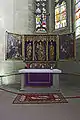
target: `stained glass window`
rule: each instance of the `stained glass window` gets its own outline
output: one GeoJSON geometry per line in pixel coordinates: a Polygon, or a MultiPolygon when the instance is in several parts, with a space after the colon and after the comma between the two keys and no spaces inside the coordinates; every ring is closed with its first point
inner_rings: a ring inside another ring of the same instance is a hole
{"type": "Polygon", "coordinates": [[[47,31],[47,0],[36,0],[36,32],[41,32],[46,33],[47,31]]]}
{"type": "Polygon", "coordinates": [[[67,20],[66,9],[66,2],[63,0],[56,0],[55,3],[55,29],[63,28],[67,26],[67,21],[66,18],[67,20]]]}
{"type": "Polygon", "coordinates": [[[75,29],[76,37],[80,37],[80,0],[75,0],[75,29]]]}

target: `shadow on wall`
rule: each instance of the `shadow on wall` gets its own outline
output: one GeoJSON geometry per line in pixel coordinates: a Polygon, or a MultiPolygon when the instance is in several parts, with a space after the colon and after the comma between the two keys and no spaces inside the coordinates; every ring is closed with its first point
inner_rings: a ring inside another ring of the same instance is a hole
{"type": "MultiPolygon", "coordinates": [[[[24,61],[0,61],[0,75],[3,75],[7,73],[12,73],[20,69],[23,69],[25,65],[26,64],[22,62],[24,61]]],[[[16,82],[16,83],[20,82],[20,75],[16,76],[18,75],[14,76],[16,75],[12,76],[4,77],[3,80],[3,84],[12,84],[16,82]]]]}
{"type": "Polygon", "coordinates": [[[80,62],[70,61],[66,61],[64,62],[58,62],[58,68],[62,70],[63,72],[74,73],[80,73],[80,62]]]}

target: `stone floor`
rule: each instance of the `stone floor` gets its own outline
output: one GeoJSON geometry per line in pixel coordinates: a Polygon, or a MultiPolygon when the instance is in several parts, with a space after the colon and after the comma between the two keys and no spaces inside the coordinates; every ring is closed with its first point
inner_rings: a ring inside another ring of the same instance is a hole
{"type": "Polygon", "coordinates": [[[76,100],[68,100],[68,104],[50,104],[44,105],[46,104],[38,105],[40,104],[36,105],[29,104],[27,105],[28,104],[24,105],[22,104],[16,105],[12,104],[12,102],[16,96],[15,94],[10,93],[3,91],[0,90],[0,120],[79,120],[80,118],[80,103],[78,100],[74,101],[76,100]]]}
{"type": "MultiPolygon", "coordinates": [[[[15,92],[18,93],[20,88],[20,76],[7,76],[9,77],[4,77],[3,81],[3,85],[1,86],[0,84],[0,88],[5,90],[0,90],[0,120],[33,120],[75,120],[80,119],[80,99],[68,99],[68,104],[59,104],[35,105],[13,105],[12,102],[16,96],[17,95],[13,93],[15,92]],[[11,92],[6,92],[6,91],[10,91],[11,92]]],[[[60,75],[60,85],[59,87],[62,92],[64,95],[65,96],[75,96],[79,95],[80,97],[80,76],[72,75],[60,75]]],[[[12,62],[8,63],[3,62],[1,63],[0,64],[0,75],[5,75],[3,74],[17,72],[17,70],[23,68],[23,65],[20,63],[16,63],[16,64],[12,62]]],[[[54,89],[52,89],[50,90],[54,91],[54,89]]],[[[43,93],[43,88],[42,91],[43,93]]],[[[29,89],[30,91],[30,88],[29,89]]]]}
{"type": "MultiPolygon", "coordinates": [[[[60,75],[60,83],[59,88],[63,93],[65,96],[70,96],[75,95],[73,96],[80,95],[80,78],[79,80],[80,76],[70,75],[60,75]]],[[[7,89],[11,91],[20,92],[22,92],[18,90],[20,90],[20,76],[15,77],[13,76],[12,75],[11,80],[9,76],[8,76],[4,78],[3,79],[3,85],[1,87],[5,89],[7,89]],[[4,82],[7,80],[8,80],[8,83],[4,82]],[[13,79],[14,81],[12,84],[13,79]]],[[[53,88],[37,88],[31,89],[33,88],[26,88],[28,89],[24,92],[33,92],[33,89],[36,93],[37,91],[40,92],[38,91],[45,92],[54,92],[55,90],[55,88],[51,87],[53,88]]]]}

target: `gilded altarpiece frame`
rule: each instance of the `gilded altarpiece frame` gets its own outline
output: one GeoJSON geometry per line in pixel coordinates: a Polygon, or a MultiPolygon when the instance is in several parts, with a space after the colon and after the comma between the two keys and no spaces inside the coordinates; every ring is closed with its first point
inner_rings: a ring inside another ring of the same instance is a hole
{"type": "Polygon", "coordinates": [[[55,36],[53,35],[33,35],[35,36],[31,35],[27,35],[23,38],[25,39],[24,47],[25,51],[24,49],[25,53],[24,52],[25,56],[25,60],[28,61],[56,61],[57,60],[56,55],[56,50],[57,38],[56,34],[55,36]]]}
{"type": "Polygon", "coordinates": [[[57,59],[56,56],[57,52],[56,54],[57,39],[58,38],[57,35],[49,35],[41,34],[43,35],[36,34],[34,35],[27,35],[23,38],[25,38],[24,48],[25,54],[24,52],[25,56],[25,60],[28,65],[29,68],[50,68],[52,65],[53,69],[54,67],[57,59]]]}

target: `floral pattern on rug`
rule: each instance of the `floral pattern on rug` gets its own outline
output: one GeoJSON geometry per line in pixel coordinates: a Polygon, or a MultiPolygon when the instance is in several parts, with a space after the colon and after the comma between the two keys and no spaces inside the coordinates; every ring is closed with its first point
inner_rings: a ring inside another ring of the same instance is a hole
{"type": "Polygon", "coordinates": [[[53,103],[68,103],[68,102],[62,94],[63,93],[29,93],[27,94],[18,94],[14,101],[13,100],[13,104],[45,104],[50,103],[48,104],[53,103]]]}

